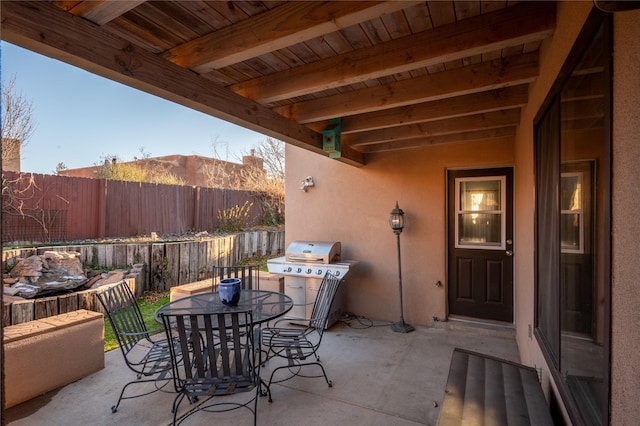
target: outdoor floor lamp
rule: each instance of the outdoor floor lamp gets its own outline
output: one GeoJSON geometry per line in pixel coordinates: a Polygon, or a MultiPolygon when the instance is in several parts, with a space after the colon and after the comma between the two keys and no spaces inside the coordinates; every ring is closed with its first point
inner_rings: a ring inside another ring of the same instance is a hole
{"type": "Polygon", "coordinates": [[[389,223],[396,236],[397,242],[398,275],[399,296],[400,306],[400,318],[399,322],[392,324],[391,329],[395,332],[407,333],[413,331],[414,327],[404,322],[403,315],[402,281],[401,264],[400,239],[400,235],[403,230],[405,223],[404,214],[403,210],[399,208],[398,202],[396,200],[396,207],[391,211],[390,216],[389,223]]]}

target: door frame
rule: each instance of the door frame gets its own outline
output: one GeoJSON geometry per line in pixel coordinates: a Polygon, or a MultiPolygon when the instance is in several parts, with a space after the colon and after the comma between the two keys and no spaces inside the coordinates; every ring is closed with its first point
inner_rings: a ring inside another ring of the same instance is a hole
{"type": "MultiPolygon", "coordinates": [[[[450,187],[450,174],[457,172],[468,172],[471,176],[482,177],[483,175],[488,177],[504,175],[504,169],[510,169],[511,177],[511,188],[508,189],[507,200],[507,204],[504,211],[511,215],[511,221],[507,220],[504,240],[508,239],[510,234],[512,242],[511,247],[501,248],[505,250],[511,249],[514,253],[515,197],[515,168],[512,164],[503,166],[446,168],[445,171],[445,210],[446,223],[445,230],[446,248],[445,252],[446,266],[445,307],[445,316],[447,319],[452,318],[458,318],[458,314],[452,314],[450,307],[449,297],[451,281],[450,270],[451,264],[450,251],[455,243],[450,237],[451,233],[456,234],[455,229],[451,229],[452,223],[450,219],[451,209],[452,202],[455,209],[455,200],[450,200],[451,188],[455,192],[455,177],[453,183],[454,189],[450,187]]],[[[499,321],[477,317],[459,315],[460,318],[481,322],[495,322],[501,324],[515,324],[516,317],[515,302],[516,295],[515,282],[515,261],[512,255],[511,280],[511,321],[499,321]]]]}

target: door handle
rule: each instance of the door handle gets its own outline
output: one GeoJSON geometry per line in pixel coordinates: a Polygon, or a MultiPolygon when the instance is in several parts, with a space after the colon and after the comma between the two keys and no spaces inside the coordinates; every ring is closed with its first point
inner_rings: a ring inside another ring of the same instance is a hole
{"type": "Polygon", "coordinates": [[[513,251],[511,250],[506,250],[505,253],[508,256],[513,256],[513,251]]]}

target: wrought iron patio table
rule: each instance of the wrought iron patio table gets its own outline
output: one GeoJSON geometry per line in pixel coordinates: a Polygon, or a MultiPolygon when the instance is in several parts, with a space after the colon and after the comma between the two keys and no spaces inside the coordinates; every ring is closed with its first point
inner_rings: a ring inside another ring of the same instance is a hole
{"type": "MultiPolygon", "coordinates": [[[[221,303],[219,292],[208,292],[177,299],[162,306],[155,312],[155,317],[166,329],[169,325],[163,321],[163,316],[172,317],[183,315],[187,317],[197,315],[207,315],[212,321],[211,327],[215,329],[219,328],[217,324],[219,313],[250,310],[252,314],[252,324],[260,328],[260,324],[282,316],[291,310],[293,306],[293,300],[283,293],[261,290],[243,289],[240,294],[238,305],[232,307],[221,303]]],[[[260,393],[264,395],[268,394],[270,399],[270,392],[266,383],[261,378],[260,383],[260,393]]],[[[260,341],[259,334],[256,341],[260,341]]]]}

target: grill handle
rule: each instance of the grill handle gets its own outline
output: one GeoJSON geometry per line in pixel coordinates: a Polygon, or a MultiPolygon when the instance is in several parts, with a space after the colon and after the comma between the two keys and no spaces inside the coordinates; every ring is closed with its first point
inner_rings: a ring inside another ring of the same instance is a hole
{"type": "Polygon", "coordinates": [[[298,261],[317,262],[322,262],[323,260],[323,258],[312,258],[297,256],[288,256],[288,259],[298,261]]]}

